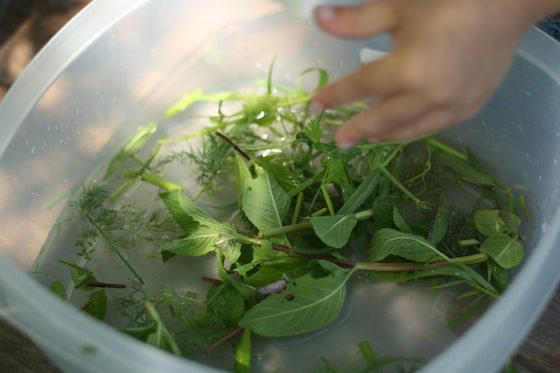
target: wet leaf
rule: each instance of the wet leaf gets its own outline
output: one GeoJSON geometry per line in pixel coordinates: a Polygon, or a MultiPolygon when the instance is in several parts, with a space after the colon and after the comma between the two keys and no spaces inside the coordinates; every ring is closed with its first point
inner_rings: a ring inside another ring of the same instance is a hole
{"type": "Polygon", "coordinates": [[[524,254],[524,249],[522,244],[515,239],[505,235],[493,235],[495,236],[488,237],[482,244],[480,248],[480,252],[487,253],[500,267],[507,269],[515,267],[522,261],[524,254]]]}
{"type": "Polygon", "coordinates": [[[423,263],[427,263],[437,259],[441,259],[445,257],[437,249],[437,248],[424,238],[420,236],[388,228],[382,228],[375,234],[370,247],[369,254],[369,260],[373,262],[381,261],[391,255],[398,256],[416,262],[423,263]]]}
{"type": "Polygon", "coordinates": [[[332,216],[311,217],[310,222],[316,235],[320,238],[322,242],[331,247],[339,249],[346,245],[357,222],[353,215],[336,215],[332,216]]]}
{"type": "Polygon", "coordinates": [[[153,123],[147,124],[149,125],[139,127],[137,131],[127,142],[124,146],[112,159],[102,180],[106,180],[114,174],[120,167],[124,163],[135,153],[147,143],[153,136],[157,130],[157,124],[153,123]]]}
{"type": "Polygon", "coordinates": [[[277,337],[301,334],[322,328],[330,324],[339,314],[344,302],[346,294],[346,282],[351,272],[339,269],[327,276],[320,278],[315,278],[307,274],[291,281],[287,284],[284,292],[280,294],[272,294],[249,310],[239,322],[240,326],[246,328],[259,335],[270,337],[277,337]]]}
{"type": "Polygon", "coordinates": [[[244,188],[242,200],[242,207],[245,214],[250,221],[260,230],[270,228],[280,227],[288,211],[290,204],[290,199],[285,191],[276,180],[275,178],[259,166],[255,164],[255,177],[250,177],[245,179],[242,184],[244,188]]]}

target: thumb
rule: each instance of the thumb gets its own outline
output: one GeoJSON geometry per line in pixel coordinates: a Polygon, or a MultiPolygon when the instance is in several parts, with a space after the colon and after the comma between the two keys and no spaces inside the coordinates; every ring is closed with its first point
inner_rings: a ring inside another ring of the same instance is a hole
{"type": "Polygon", "coordinates": [[[377,1],[369,1],[359,5],[351,6],[319,6],[315,8],[314,13],[315,19],[318,25],[325,31],[337,37],[356,38],[370,37],[386,31],[392,30],[395,20],[393,0],[379,0],[377,1]]]}

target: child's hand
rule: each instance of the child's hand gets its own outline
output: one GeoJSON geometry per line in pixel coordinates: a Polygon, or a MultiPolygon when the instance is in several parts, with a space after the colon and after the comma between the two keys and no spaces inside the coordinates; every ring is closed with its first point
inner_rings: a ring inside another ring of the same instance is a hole
{"type": "Polygon", "coordinates": [[[497,88],[509,67],[519,39],[523,32],[549,9],[537,11],[539,1],[546,2],[551,0],[524,0],[520,1],[500,0],[378,0],[351,7],[318,7],[315,12],[317,23],[326,31],[336,36],[350,38],[370,37],[385,32],[391,32],[393,40],[393,51],[384,58],[364,65],[345,77],[330,84],[316,94],[312,102],[315,109],[325,108],[375,97],[378,102],[354,117],[338,130],[335,139],[339,146],[348,147],[363,140],[377,141],[386,140],[411,140],[463,121],[477,113],[497,88]]]}

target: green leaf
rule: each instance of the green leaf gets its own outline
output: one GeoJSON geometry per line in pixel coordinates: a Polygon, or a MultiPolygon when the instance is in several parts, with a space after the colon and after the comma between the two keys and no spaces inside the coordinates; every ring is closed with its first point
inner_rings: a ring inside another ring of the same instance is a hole
{"type": "Polygon", "coordinates": [[[236,373],[250,373],[251,351],[251,330],[245,329],[242,335],[241,340],[235,352],[233,372],[236,373]]]}
{"type": "Polygon", "coordinates": [[[329,216],[311,217],[310,222],[316,235],[320,238],[322,242],[329,246],[339,249],[347,244],[353,230],[357,223],[357,221],[352,214],[348,215],[339,215],[329,216]]]}
{"type": "Polygon", "coordinates": [[[124,146],[112,159],[102,180],[106,180],[114,174],[123,163],[127,161],[130,157],[146,144],[150,140],[157,130],[157,124],[153,123],[147,124],[149,125],[139,127],[137,131],[127,142],[124,146]]]}
{"type": "Polygon", "coordinates": [[[230,283],[223,283],[221,284],[215,284],[210,287],[207,294],[207,300],[208,310],[219,319],[231,323],[237,323],[245,310],[245,304],[243,295],[230,283]]]}
{"type": "Polygon", "coordinates": [[[280,227],[289,209],[290,203],[290,199],[285,191],[279,184],[274,177],[259,166],[255,164],[255,177],[246,178],[243,182],[244,187],[242,201],[242,207],[245,214],[250,221],[260,230],[270,228],[280,227]]]}
{"type": "Polygon", "coordinates": [[[74,284],[74,288],[82,290],[90,290],[93,288],[86,285],[88,282],[96,280],[94,276],[92,271],[88,269],[73,263],[60,260],[60,262],[65,265],[67,265],[70,269],[70,273],[72,280],[74,284]]]}
{"type": "Polygon", "coordinates": [[[495,187],[499,185],[496,179],[492,176],[481,170],[478,165],[472,164],[467,160],[461,159],[447,153],[440,152],[446,163],[461,177],[478,184],[486,186],[495,187]]]}
{"type": "Polygon", "coordinates": [[[394,207],[394,203],[391,199],[387,197],[382,196],[375,199],[373,206],[373,220],[375,225],[380,228],[389,228],[394,226],[393,211],[394,207]]]}
{"type": "Polygon", "coordinates": [[[396,206],[393,205],[393,221],[395,225],[396,228],[401,231],[407,233],[413,233],[412,231],[400,213],[396,206]]]}
{"type": "Polygon", "coordinates": [[[438,251],[437,248],[424,238],[420,236],[408,233],[401,232],[390,228],[382,228],[375,234],[370,247],[369,254],[369,260],[373,262],[380,261],[391,255],[398,256],[415,262],[426,263],[439,259],[448,259],[445,255],[438,251]]]}
{"type": "Polygon", "coordinates": [[[342,308],[346,294],[346,283],[352,272],[339,269],[327,276],[320,278],[314,278],[309,274],[304,275],[289,282],[283,292],[279,294],[272,294],[249,310],[239,322],[240,326],[246,328],[259,335],[270,337],[276,337],[296,335],[313,331],[325,327],[335,320],[342,308]]]}
{"type": "Polygon", "coordinates": [[[312,92],[316,92],[322,88],[327,84],[329,80],[329,76],[328,72],[324,69],[320,68],[315,68],[311,67],[303,70],[299,75],[297,80],[298,92],[301,95],[306,95],[305,89],[304,91],[303,86],[301,81],[302,77],[310,73],[316,72],[318,76],[318,80],[316,86],[312,92]]]}
{"type": "Polygon", "coordinates": [[[65,288],[63,284],[60,280],[56,280],[49,286],[49,290],[55,295],[64,300],[67,301],[68,299],[65,288]]]}
{"type": "Polygon", "coordinates": [[[488,237],[482,244],[480,248],[480,252],[487,253],[497,264],[503,268],[508,269],[516,267],[522,261],[524,254],[524,250],[523,246],[516,238],[512,238],[506,235],[493,235],[495,236],[488,237]]]}
{"type": "Polygon", "coordinates": [[[376,189],[378,185],[379,179],[379,171],[371,171],[369,175],[365,178],[348,199],[344,203],[338,212],[339,215],[344,215],[356,212],[361,206],[371,195],[376,189]]]}
{"type": "Polygon", "coordinates": [[[165,113],[165,117],[169,119],[181,112],[185,110],[193,104],[197,102],[218,102],[232,98],[233,94],[229,92],[218,92],[209,94],[205,94],[202,90],[198,89],[194,91],[185,95],[177,102],[170,107],[165,113]]]}
{"type": "Polygon", "coordinates": [[[100,320],[104,320],[106,314],[107,308],[107,296],[105,290],[98,290],[90,293],[89,296],[89,302],[85,310],[86,313],[100,320]]]}
{"type": "Polygon", "coordinates": [[[162,246],[161,251],[163,252],[186,256],[201,256],[213,251],[216,250],[215,244],[218,240],[218,234],[215,229],[203,226],[201,226],[195,231],[184,237],[176,239],[162,246]]]}
{"type": "Polygon", "coordinates": [[[183,230],[188,234],[198,230],[200,225],[219,230],[220,223],[203,211],[187,196],[180,190],[177,189],[160,193],[161,198],[171,215],[183,230]]]}
{"type": "Polygon", "coordinates": [[[511,235],[518,236],[517,227],[521,222],[520,218],[515,214],[502,210],[495,209],[493,210],[477,210],[474,214],[474,222],[476,227],[479,232],[488,237],[496,235],[511,235]]]}
{"type": "Polygon", "coordinates": [[[446,204],[442,201],[439,205],[431,228],[430,235],[430,242],[435,245],[439,243],[444,238],[448,228],[448,210],[446,204]]]}

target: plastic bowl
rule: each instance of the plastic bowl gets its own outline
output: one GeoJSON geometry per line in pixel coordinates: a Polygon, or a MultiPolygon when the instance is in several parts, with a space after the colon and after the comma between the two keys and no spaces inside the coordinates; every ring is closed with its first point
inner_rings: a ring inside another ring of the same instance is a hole
{"type": "MultiPolygon", "coordinates": [[[[65,371],[212,371],[196,363],[177,358],[140,343],[80,313],[55,298],[29,275],[40,251],[62,210],[62,203],[46,210],[45,204],[53,197],[79,184],[141,124],[161,120],[165,109],[185,92],[202,87],[212,89],[236,87],[266,71],[271,60],[276,57],[276,77],[281,80],[292,81],[296,73],[309,66],[325,67],[333,76],[340,76],[360,64],[360,53],[365,49],[390,50],[387,38],[350,42],[327,37],[309,22],[309,12],[315,1],[222,0],[209,2],[138,0],[98,0],[90,5],[63,29],[40,53],[21,76],[0,105],[0,315],[28,335],[65,371]]],[[[469,122],[440,134],[446,141],[468,145],[509,183],[525,187],[533,215],[531,222],[525,226],[527,257],[509,289],[472,328],[425,367],[428,372],[452,371],[456,372],[495,371],[507,360],[537,318],[558,283],[560,260],[559,164],[560,154],[560,64],[560,45],[534,28],[523,36],[513,67],[496,95],[480,114],[469,122]]],[[[185,124],[169,123],[170,128],[185,124]]]]}

